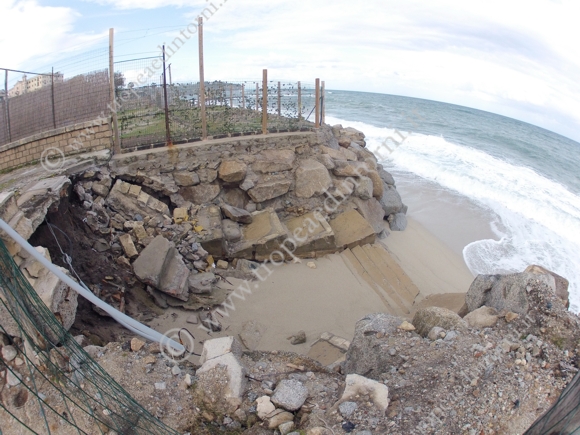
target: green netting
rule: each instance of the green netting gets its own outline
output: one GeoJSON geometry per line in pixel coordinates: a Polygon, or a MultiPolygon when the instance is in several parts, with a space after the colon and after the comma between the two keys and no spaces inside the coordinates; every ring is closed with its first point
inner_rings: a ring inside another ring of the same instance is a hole
{"type": "MultiPolygon", "coordinates": [[[[13,343],[19,348],[20,367],[15,361],[0,360],[0,371],[6,370],[6,375],[0,379],[1,396],[0,407],[0,435],[8,426],[13,427],[19,423],[19,434],[29,433],[46,434],[141,434],[172,435],[177,433],[150,414],[102,369],[63,327],[33,289],[11,257],[1,239],[0,242],[0,315],[5,326],[10,321],[21,337],[13,343]],[[17,376],[20,380],[19,385],[8,386],[9,376],[13,382],[17,376]]],[[[7,333],[5,327],[0,324],[0,331],[7,333]]]]}
{"type": "Polygon", "coordinates": [[[542,416],[526,431],[524,435],[567,435],[580,434],[580,371],[563,391],[558,399],[546,413],[542,416]]]}

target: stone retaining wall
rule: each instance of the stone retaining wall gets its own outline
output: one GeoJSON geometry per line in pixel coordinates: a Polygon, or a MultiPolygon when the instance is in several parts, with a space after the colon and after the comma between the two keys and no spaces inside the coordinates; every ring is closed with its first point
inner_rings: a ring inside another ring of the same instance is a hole
{"type": "Polygon", "coordinates": [[[67,155],[98,151],[112,148],[112,130],[107,119],[94,120],[44,132],[0,146],[0,171],[18,167],[44,159],[48,156],[52,156],[57,159],[67,155]]]}

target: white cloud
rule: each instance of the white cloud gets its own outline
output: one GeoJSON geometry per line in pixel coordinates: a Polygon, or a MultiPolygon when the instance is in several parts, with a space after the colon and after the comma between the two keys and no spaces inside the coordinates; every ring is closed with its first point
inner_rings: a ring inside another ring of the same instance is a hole
{"type": "Polygon", "coordinates": [[[4,67],[16,69],[20,68],[26,61],[50,54],[61,53],[71,50],[77,46],[89,47],[96,41],[101,39],[103,35],[74,33],[73,28],[74,22],[80,16],[73,9],[64,7],[50,7],[42,6],[35,0],[8,0],[0,2],[0,15],[2,19],[2,26],[0,26],[0,51],[3,61],[8,63],[4,67]]]}

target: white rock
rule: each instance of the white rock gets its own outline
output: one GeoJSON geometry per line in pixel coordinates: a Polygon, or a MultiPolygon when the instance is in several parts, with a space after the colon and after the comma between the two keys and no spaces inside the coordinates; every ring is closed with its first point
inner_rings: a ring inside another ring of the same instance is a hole
{"type": "Polygon", "coordinates": [[[225,337],[213,339],[205,341],[200,359],[200,364],[203,364],[207,361],[221,356],[231,352],[237,357],[240,357],[242,353],[242,346],[234,337],[228,336],[230,337],[225,337]]]}
{"type": "Polygon", "coordinates": [[[275,409],[275,407],[272,403],[269,396],[263,396],[256,399],[257,404],[256,408],[258,417],[262,420],[265,420],[268,415],[272,413],[275,409]]]}
{"type": "Polygon", "coordinates": [[[349,374],[346,378],[346,384],[344,392],[341,398],[333,407],[335,409],[342,403],[348,401],[355,401],[357,396],[368,395],[370,396],[372,402],[378,410],[384,414],[389,404],[388,393],[388,387],[383,384],[356,374],[349,374]]]}
{"type": "Polygon", "coordinates": [[[159,383],[155,383],[154,385],[156,390],[165,390],[166,388],[166,384],[165,382],[161,382],[159,383]]]}
{"type": "Polygon", "coordinates": [[[17,355],[17,351],[13,346],[9,345],[8,346],[4,346],[3,345],[1,354],[3,359],[8,362],[12,361],[17,355]]]}

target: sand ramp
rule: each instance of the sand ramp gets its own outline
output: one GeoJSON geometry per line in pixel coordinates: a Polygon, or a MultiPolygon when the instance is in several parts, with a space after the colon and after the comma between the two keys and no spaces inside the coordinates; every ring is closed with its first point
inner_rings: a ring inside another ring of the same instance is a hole
{"type": "Polygon", "coordinates": [[[410,314],[413,303],[420,291],[417,287],[384,247],[376,244],[369,244],[362,246],[357,246],[351,249],[346,249],[340,254],[353,274],[366,282],[377,294],[385,305],[386,311],[394,315],[406,316],[410,314]]]}

